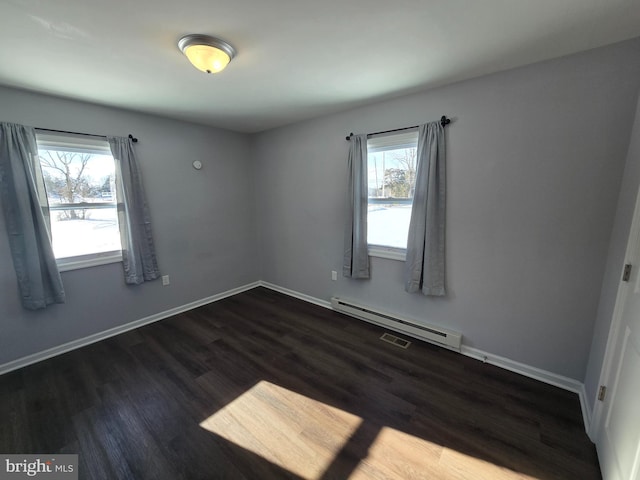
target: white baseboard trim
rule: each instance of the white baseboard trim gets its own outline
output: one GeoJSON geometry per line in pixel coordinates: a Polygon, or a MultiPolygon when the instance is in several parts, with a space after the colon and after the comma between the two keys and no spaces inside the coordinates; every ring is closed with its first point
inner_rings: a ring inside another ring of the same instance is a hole
{"type": "Polygon", "coordinates": [[[464,355],[502,368],[540,381],[579,394],[583,384],[579,381],[525,364],[503,357],[486,352],[463,344],[460,351],[464,355]]]}
{"type": "MultiPolygon", "coordinates": [[[[563,389],[577,394],[579,398],[585,429],[588,434],[590,430],[591,418],[591,412],[586,401],[586,393],[584,384],[574,379],[557,374],[518,362],[513,360],[486,352],[463,344],[459,352],[464,355],[505,369],[522,375],[563,389]]],[[[261,280],[259,284],[264,287],[302,300],[325,308],[332,309],[330,302],[261,280]]]]}
{"type": "Polygon", "coordinates": [[[486,352],[466,345],[462,345],[460,353],[464,355],[499,367],[522,375],[563,389],[577,394],[579,398],[585,430],[588,433],[590,429],[591,418],[591,414],[586,401],[586,391],[583,383],[577,380],[551,372],[503,357],[486,352]]]}
{"type": "Polygon", "coordinates": [[[581,389],[578,395],[579,395],[585,429],[588,436],[593,443],[595,443],[595,439],[592,433],[593,413],[589,406],[587,399],[587,395],[585,385],[581,384],[581,389]]]}
{"type": "Polygon", "coordinates": [[[314,297],[283,287],[264,281],[260,281],[259,284],[261,286],[284,294],[328,309],[332,309],[331,302],[314,297]]]}
{"type": "Polygon", "coordinates": [[[91,344],[145,325],[156,322],[175,315],[206,305],[260,286],[260,282],[254,282],[249,284],[242,286],[179,306],[147,317],[75,340],[31,355],[26,356],[10,362],[0,365],[0,375],[4,374],[41,361],[91,344]]]}
{"type": "MultiPolygon", "coordinates": [[[[264,281],[258,281],[242,286],[183,305],[101,332],[76,340],[0,365],[0,375],[70,351],[154,322],[206,305],[260,286],[267,288],[327,309],[332,309],[330,302],[264,281]]],[[[464,355],[569,391],[576,393],[579,397],[585,429],[589,435],[590,430],[592,413],[588,407],[585,388],[584,384],[576,380],[477,349],[463,344],[459,353],[464,355]]]]}

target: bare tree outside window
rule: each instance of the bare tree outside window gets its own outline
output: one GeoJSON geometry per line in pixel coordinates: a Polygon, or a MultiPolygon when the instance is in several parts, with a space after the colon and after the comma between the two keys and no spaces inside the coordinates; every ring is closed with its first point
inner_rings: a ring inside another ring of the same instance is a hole
{"type": "Polygon", "coordinates": [[[374,177],[369,181],[376,186],[370,189],[371,196],[379,198],[413,198],[415,187],[417,153],[415,148],[407,148],[385,152],[381,152],[373,157],[371,162],[371,169],[374,177]]]}
{"type": "MultiPolygon", "coordinates": [[[[415,190],[416,169],[417,161],[417,151],[414,147],[407,149],[390,151],[391,160],[399,167],[388,169],[385,173],[385,181],[387,181],[387,171],[389,174],[388,184],[393,182],[396,186],[394,191],[398,193],[397,195],[390,195],[399,198],[412,198],[415,190]]],[[[395,188],[390,185],[389,188],[395,188]]]]}
{"type": "MultiPolygon", "coordinates": [[[[87,174],[88,167],[95,155],[84,152],[73,152],[54,150],[40,150],[39,154],[46,188],[51,203],[70,204],[97,201],[102,201],[104,191],[111,192],[111,174],[97,181],[87,174]]],[[[88,209],[66,209],[58,211],[59,220],[88,219],[88,209]]]]}
{"type": "Polygon", "coordinates": [[[105,142],[106,148],[99,150],[94,146],[88,146],[85,151],[82,144],[76,144],[74,148],[47,148],[43,144],[38,153],[51,213],[51,232],[53,249],[57,259],[69,259],[120,251],[120,238],[118,225],[115,186],[115,168],[114,161],[105,142]]]}

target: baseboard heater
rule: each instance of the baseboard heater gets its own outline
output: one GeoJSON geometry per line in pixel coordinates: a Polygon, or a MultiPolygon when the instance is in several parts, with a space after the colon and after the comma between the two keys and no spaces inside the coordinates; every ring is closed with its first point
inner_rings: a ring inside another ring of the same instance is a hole
{"type": "Polygon", "coordinates": [[[410,336],[454,350],[460,350],[462,334],[433,326],[419,324],[414,321],[374,309],[337,297],[332,297],[331,302],[333,309],[357,318],[410,336]]]}

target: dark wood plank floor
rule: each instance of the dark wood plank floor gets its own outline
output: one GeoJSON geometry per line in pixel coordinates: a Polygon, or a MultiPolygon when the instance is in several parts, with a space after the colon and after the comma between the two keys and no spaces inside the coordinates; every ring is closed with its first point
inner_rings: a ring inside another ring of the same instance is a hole
{"type": "Polygon", "coordinates": [[[579,403],[576,395],[416,340],[407,351],[379,340],[382,329],[262,288],[256,289],[45,361],[0,377],[0,453],[78,453],[82,479],[237,479],[304,478],[335,479],[358,478],[492,479],[600,479],[595,449],[584,433],[579,403]]]}

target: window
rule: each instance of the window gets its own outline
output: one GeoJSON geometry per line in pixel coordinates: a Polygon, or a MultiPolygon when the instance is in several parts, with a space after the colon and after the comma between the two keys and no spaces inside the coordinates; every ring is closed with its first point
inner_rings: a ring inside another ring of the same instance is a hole
{"type": "Polygon", "coordinates": [[[115,164],[107,141],[100,138],[62,134],[47,134],[37,134],[38,152],[51,213],[51,231],[53,248],[60,270],[65,270],[121,261],[121,248],[117,214],[115,179],[115,164]]]}
{"type": "Polygon", "coordinates": [[[370,255],[404,260],[405,256],[415,183],[417,160],[417,130],[370,138],[367,142],[368,178],[368,192],[367,235],[370,255]]]}

